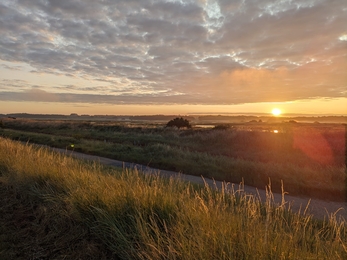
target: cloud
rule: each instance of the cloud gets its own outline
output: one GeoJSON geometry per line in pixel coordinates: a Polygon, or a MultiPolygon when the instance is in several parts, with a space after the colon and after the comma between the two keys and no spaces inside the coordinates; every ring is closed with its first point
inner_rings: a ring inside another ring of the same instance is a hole
{"type": "Polygon", "coordinates": [[[91,94],[61,93],[52,93],[39,89],[32,88],[28,90],[17,92],[6,91],[0,92],[0,101],[21,101],[44,102],[76,103],[103,104],[166,104],[175,104],[179,103],[188,104],[192,102],[197,103],[206,102],[196,97],[192,96],[176,94],[176,100],[173,94],[168,95],[165,92],[152,94],[142,93],[123,93],[111,95],[95,94],[91,94]],[[142,102],[138,102],[140,98],[142,102]]]}
{"type": "Polygon", "coordinates": [[[327,67],[326,65],[318,62],[312,62],[291,70],[286,67],[277,67],[276,69],[258,68],[245,68],[225,71],[216,76],[203,78],[196,84],[200,89],[206,89],[210,86],[215,86],[209,98],[216,98],[215,102],[225,104],[250,103],[259,101],[266,102],[270,102],[289,101],[299,99],[321,98],[328,97],[334,98],[345,97],[347,93],[346,83],[347,81],[347,76],[344,71],[346,64],[345,60],[335,61],[336,66],[327,67]]]}
{"type": "MultiPolygon", "coordinates": [[[[38,92],[26,92],[35,84],[28,82],[19,93],[19,84],[1,82],[0,98],[12,100],[44,100],[54,102],[69,102],[72,98],[81,102],[104,103],[116,102],[131,103],[232,104],[254,102],[279,101],[321,97],[340,97],[346,94],[346,42],[347,4],[345,0],[300,0],[286,1],[254,0],[250,1],[202,0],[177,1],[173,0],[121,0],[115,1],[69,0],[27,0],[15,1],[5,0],[0,2],[0,60],[9,63],[25,63],[34,68],[33,73],[63,75],[93,81],[90,86],[72,84],[64,87],[54,82],[40,86],[38,92]],[[110,83],[99,87],[94,81],[106,82],[110,83]]],[[[0,70],[21,69],[17,66],[3,65],[0,70]]]]}
{"type": "Polygon", "coordinates": [[[31,89],[19,92],[1,92],[0,95],[0,100],[7,101],[24,101],[43,102],[59,102],[60,100],[58,95],[51,93],[49,93],[45,91],[40,89],[33,88],[31,89]]]}

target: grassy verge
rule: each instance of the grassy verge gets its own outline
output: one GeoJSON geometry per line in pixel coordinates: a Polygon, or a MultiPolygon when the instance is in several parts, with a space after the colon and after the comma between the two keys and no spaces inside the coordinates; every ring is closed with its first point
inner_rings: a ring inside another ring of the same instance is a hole
{"type": "Polygon", "coordinates": [[[174,179],[164,179],[157,175],[143,175],[136,171],[125,171],[106,169],[96,164],[88,164],[41,149],[0,138],[0,153],[1,193],[6,199],[2,201],[0,211],[1,230],[0,243],[0,255],[1,259],[166,259],[347,259],[347,238],[346,222],[333,216],[328,221],[322,222],[314,220],[308,215],[291,214],[280,205],[274,205],[270,198],[264,206],[255,197],[243,195],[231,190],[216,191],[207,187],[198,189],[174,179]]]}

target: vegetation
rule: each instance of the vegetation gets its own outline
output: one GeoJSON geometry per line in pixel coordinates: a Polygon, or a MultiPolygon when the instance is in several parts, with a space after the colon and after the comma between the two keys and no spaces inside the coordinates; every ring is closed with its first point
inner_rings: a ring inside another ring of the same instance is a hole
{"type": "Polygon", "coordinates": [[[216,130],[226,130],[230,129],[230,125],[226,124],[221,124],[214,126],[213,129],[216,130]]]}
{"type": "Polygon", "coordinates": [[[3,199],[0,205],[0,259],[7,259],[347,259],[347,237],[346,222],[332,214],[327,221],[319,221],[306,214],[293,214],[283,205],[275,205],[271,199],[271,193],[264,205],[256,197],[246,196],[226,185],[221,192],[209,187],[195,188],[178,180],[161,178],[158,174],[144,175],[136,171],[103,168],[95,163],[86,163],[46,150],[0,138],[0,192],[3,199]]]}
{"type": "Polygon", "coordinates": [[[178,129],[183,128],[191,128],[191,126],[188,120],[181,117],[180,118],[176,117],[178,118],[173,119],[168,122],[166,126],[169,127],[177,127],[178,129]]]}
{"type": "Polygon", "coordinates": [[[219,180],[238,183],[244,180],[245,184],[254,186],[264,189],[271,177],[273,191],[281,192],[281,181],[283,181],[285,189],[291,196],[296,194],[319,198],[334,200],[344,200],[347,182],[345,176],[345,131],[344,126],[335,124],[314,126],[310,124],[270,124],[266,123],[229,125],[227,129],[188,129],[166,128],[164,123],[148,125],[118,123],[112,122],[52,121],[24,120],[17,119],[5,121],[6,128],[0,131],[0,135],[17,140],[42,144],[120,160],[138,163],[161,169],[172,170],[219,180]]]}

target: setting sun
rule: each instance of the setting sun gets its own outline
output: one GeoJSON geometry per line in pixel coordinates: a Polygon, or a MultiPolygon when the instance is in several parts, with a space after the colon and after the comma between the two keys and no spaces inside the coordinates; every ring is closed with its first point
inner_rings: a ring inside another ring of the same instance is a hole
{"type": "Polygon", "coordinates": [[[272,110],[272,114],[275,116],[279,116],[281,114],[281,110],[277,108],[275,108],[272,110]]]}

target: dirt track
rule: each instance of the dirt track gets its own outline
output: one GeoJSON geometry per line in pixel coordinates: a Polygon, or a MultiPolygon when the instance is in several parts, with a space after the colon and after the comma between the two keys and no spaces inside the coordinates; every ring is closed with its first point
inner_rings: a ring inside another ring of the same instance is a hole
{"type": "MultiPolygon", "coordinates": [[[[283,197],[287,205],[295,212],[303,212],[308,204],[308,213],[312,214],[315,218],[322,219],[326,219],[335,215],[337,219],[342,218],[347,220],[347,202],[335,202],[315,199],[311,199],[306,197],[295,197],[287,194],[283,197]]],[[[66,153],[80,159],[91,160],[99,162],[102,164],[117,167],[136,168],[146,173],[158,172],[163,176],[180,178],[185,181],[188,181],[193,183],[202,184],[206,183],[212,187],[217,186],[215,187],[221,188],[223,182],[195,176],[185,174],[181,174],[176,172],[156,169],[141,165],[132,163],[124,162],[107,158],[75,152],[67,151],[63,149],[51,148],[55,151],[66,153]]],[[[266,201],[266,192],[267,191],[244,185],[241,192],[245,192],[247,194],[252,194],[258,196],[262,201],[266,201]]],[[[281,204],[282,200],[282,195],[277,193],[273,193],[274,204],[275,203],[281,204]]],[[[234,186],[235,191],[239,189],[239,184],[234,184],[230,183],[229,186],[235,185],[234,186]]]]}

